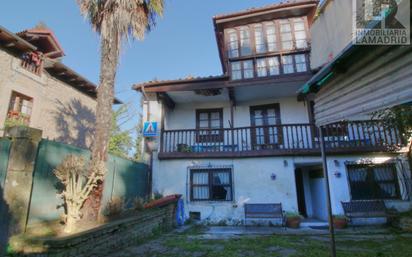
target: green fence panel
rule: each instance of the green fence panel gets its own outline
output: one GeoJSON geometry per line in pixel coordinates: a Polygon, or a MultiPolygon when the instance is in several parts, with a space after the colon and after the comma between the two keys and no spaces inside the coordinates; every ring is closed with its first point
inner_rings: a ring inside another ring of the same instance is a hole
{"type": "Polygon", "coordinates": [[[6,177],[8,167],[8,163],[10,150],[11,144],[11,140],[10,140],[6,138],[0,138],[0,187],[4,189],[4,185],[6,177]]]}
{"type": "MultiPolygon", "coordinates": [[[[67,155],[72,154],[82,155],[86,160],[90,158],[90,152],[87,150],[56,142],[47,140],[42,140],[40,144],[35,165],[32,195],[29,217],[29,224],[44,221],[49,221],[58,219],[64,211],[63,207],[58,209],[56,208],[64,203],[57,195],[59,182],[53,173],[53,171],[64,159],[67,155]]],[[[120,158],[115,156],[109,156],[108,165],[108,170],[105,177],[103,197],[103,207],[114,197],[121,197],[127,200],[131,200],[137,197],[146,197],[148,188],[147,179],[148,169],[147,165],[120,158]]]]}
{"type": "Polygon", "coordinates": [[[72,154],[83,155],[85,159],[89,158],[89,154],[86,150],[57,142],[46,140],[42,140],[39,145],[34,171],[33,185],[29,216],[29,224],[38,222],[58,219],[65,209],[61,208],[56,208],[64,203],[61,198],[57,196],[58,188],[59,185],[58,180],[53,173],[53,171],[64,159],[67,155],[72,154]]]}

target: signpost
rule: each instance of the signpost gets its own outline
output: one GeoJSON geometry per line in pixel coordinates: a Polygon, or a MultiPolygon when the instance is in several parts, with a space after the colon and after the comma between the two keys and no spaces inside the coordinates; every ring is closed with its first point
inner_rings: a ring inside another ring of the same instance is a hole
{"type": "Polygon", "coordinates": [[[157,122],[144,122],[143,131],[143,136],[146,137],[153,137],[157,136],[157,122]]]}

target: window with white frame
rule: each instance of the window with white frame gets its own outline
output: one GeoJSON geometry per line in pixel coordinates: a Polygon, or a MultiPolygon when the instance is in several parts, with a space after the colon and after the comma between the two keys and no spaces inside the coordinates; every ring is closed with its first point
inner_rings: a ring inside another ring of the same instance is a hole
{"type": "Polygon", "coordinates": [[[190,197],[191,201],[232,201],[233,197],[232,170],[233,169],[227,168],[207,168],[203,169],[190,169],[190,197]]]}
{"type": "Polygon", "coordinates": [[[268,59],[269,75],[271,76],[278,75],[280,74],[280,70],[279,59],[278,57],[269,57],[268,59]]]}
{"type": "Polygon", "coordinates": [[[272,22],[268,22],[270,23],[265,23],[266,36],[267,40],[268,50],[269,52],[273,52],[278,50],[277,48],[277,44],[276,29],[275,24],[272,22]]]}
{"type": "Polygon", "coordinates": [[[255,44],[256,49],[256,53],[264,53],[268,50],[266,50],[266,46],[264,38],[263,26],[260,24],[258,24],[254,26],[255,44]]]}
{"type": "Polygon", "coordinates": [[[245,79],[249,79],[254,77],[254,65],[252,60],[247,60],[242,62],[243,66],[243,78],[245,79]]]}
{"type": "Polygon", "coordinates": [[[307,42],[307,38],[305,26],[305,22],[303,18],[295,18],[294,20],[293,18],[294,26],[294,31],[296,48],[299,49],[303,49],[307,47],[308,46],[307,42]]]}
{"type": "Polygon", "coordinates": [[[241,62],[232,62],[231,65],[231,75],[233,80],[237,80],[242,79],[242,75],[241,62]]]}
{"type": "Polygon", "coordinates": [[[228,41],[229,57],[232,58],[239,57],[239,48],[238,43],[239,45],[237,31],[235,30],[228,30],[227,33],[229,41],[228,39],[228,41]]]}
{"type": "Polygon", "coordinates": [[[292,50],[293,48],[293,43],[292,28],[289,20],[285,19],[286,20],[281,20],[279,21],[280,27],[280,33],[282,50],[292,50]]]}
{"type": "Polygon", "coordinates": [[[251,55],[252,51],[251,48],[250,35],[250,31],[249,27],[245,26],[246,27],[242,27],[239,29],[240,39],[240,48],[241,56],[244,56],[251,55]]]}

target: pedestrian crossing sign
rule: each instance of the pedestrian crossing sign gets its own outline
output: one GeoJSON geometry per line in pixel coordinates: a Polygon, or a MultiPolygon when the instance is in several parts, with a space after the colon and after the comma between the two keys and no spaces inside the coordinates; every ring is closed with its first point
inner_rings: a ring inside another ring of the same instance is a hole
{"type": "Polygon", "coordinates": [[[144,122],[143,131],[143,136],[146,137],[153,137],[157,136],[157,122],[144,122]]]}

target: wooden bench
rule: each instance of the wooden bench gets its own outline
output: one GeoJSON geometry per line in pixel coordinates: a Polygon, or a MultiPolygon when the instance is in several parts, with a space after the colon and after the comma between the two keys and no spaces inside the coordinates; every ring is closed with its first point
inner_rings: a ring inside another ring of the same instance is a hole
{"type": "Polygon", "coordinates": [[[248,225],[248,221],[252,221],[252,220],[260,222],[265,220],[280,219],[281,223],[281,226],[285,226],[285,217],[284,212],[282,208],[282,204],[280,203],[275,203],[271,204],[246,204],[244,205],[245,215],[245,225],[248,225]]]}
{"type": "Polygon", "coordinates": [[[389,215],[387,215],[387,210],[385,204],[383,200],[354,200],[356,201],[345,202],[341,202],[346,216],[351,220],[354,218],[385,218],[389,215]]]}

